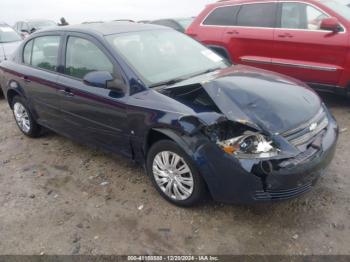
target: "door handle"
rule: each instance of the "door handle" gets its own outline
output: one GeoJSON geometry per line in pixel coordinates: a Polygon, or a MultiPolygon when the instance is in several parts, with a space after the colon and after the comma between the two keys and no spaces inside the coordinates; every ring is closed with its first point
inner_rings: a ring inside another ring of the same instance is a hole
{"type": "Polygon", "coordinates": [[[75,95],[76,94],[72,93],[70,89],[61,89],[58,91],[64,95],[64,96],[69,97],[74,97],[75,95]]]}
{"type": "Polygon", "coordinates": [[[233,35],[237,35],[240,33],[238,31],[234,30],[232,31],[227,31],[226,34],[233,35]]]}
{"type": "Polygon", "coordinates": [[[284,33],[282,34],[278,34],[279,39],[280,38],[284,38],[288,37],[289,38],[294,38],[292,37],[294,36],[289,33],[284,33]]]}
{"type": "Polygon", "coordinates": [[[25,82],[30,83],[31,81],[28,76],[24,76],[20,78],[23,79],[25,82]]]}

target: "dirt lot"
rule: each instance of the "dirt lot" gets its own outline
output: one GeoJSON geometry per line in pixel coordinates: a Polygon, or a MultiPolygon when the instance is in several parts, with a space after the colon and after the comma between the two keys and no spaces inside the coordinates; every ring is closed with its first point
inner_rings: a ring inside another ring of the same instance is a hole
{"type": "Polygon", "coordinates": [[[298,199],[287,202],[254,206],[243,206],[209,203],[204,206],[192,209],[181,209],[173,206],[164,201],[153,188],[147,177],[143,175],[143,170],[124,158],[103,153],[75,143],[55,134],[48,134],[37,140],[25,138],[16,127],[6,101],[0,99],[0,254],[155,254],[346,254],[350,254],[350,128],[350,100],[330,95],[323,95],[324,99],[336,117],[342,130],[336,157],[325,176],[313,191],[298,199]]]}

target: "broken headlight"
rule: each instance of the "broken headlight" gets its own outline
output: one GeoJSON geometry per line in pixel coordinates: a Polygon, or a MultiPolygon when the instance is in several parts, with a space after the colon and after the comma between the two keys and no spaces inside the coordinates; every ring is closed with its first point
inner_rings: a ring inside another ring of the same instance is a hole
{"type": "Polygon", "coordinates": [[[269,158],[277,155],[279,151],[274,145],[272,141],[267,139],[264,135],[257,133],[247,132],[242,135],[234,138],[223,141],[216,142],[226,153],[234,155],[241,158],[269,158]]]}

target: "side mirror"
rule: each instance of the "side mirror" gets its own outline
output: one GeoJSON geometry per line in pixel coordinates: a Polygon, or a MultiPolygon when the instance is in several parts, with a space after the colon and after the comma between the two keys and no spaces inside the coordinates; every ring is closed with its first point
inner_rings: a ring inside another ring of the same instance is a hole
{"type": "Polygon", "coordinates": [[[326,18],[321,21],[320,29],[323,30],[331,31],[336,33],[341,31],[341,26],[338,19],[334,17],[329,17],[331,18],[326,18]]]}
{"type": "Polygon", "coordinates": [[[28,30],[24,29],[22,29],[21,32],[24,33],[29,33],[28,30]]]}
{"type": "Polygon", "coordinates": [[[125,86],[124,82],[118,79],[114,79],[114,78],[109,72],[105,71],[94,71],[94,72],[87,73],[83,79],[83,82],[87,85],[100,88],[108,89],[115,92],[121,93],[125,94],[125,86]]]}

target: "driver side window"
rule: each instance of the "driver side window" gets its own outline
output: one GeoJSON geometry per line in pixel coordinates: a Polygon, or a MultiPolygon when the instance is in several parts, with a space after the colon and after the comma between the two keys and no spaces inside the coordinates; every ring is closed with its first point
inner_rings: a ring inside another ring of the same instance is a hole
{"type": "Polygon", "coordinates": [[[76,37],[69,37],[67,45],[66,55],[66,59],[65,74],[76,78],[83,79],[85,75],[91,72],[96,71],[106,71],[113,74],[114,69],[113,65],[107,57],[95,44],[88,40],[82,38],[76,37]]]}
{"type": "Polygon", "coordinates": [[[320,30],[321,21],[329,16],[314,7],[306,4],[293,2],[289,3],[282,3],[281,26],[281,28],[312,30],[320,30]]]}

